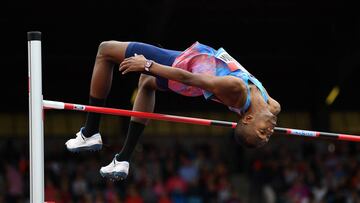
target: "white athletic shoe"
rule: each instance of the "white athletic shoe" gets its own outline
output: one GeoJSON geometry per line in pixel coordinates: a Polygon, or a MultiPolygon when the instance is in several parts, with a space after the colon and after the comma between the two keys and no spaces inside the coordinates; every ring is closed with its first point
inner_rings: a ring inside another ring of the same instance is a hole
{"type": "Polygon", "coordinates": [[[65,143],[66,146],[68,150],[72,152],[89,151],[97,151],[101,149],[102,147],[102,141],[100,133],[97,133],[93,135],[90,137],[85,137],[82,133],[82,129],[84,128],[81,128],[79,132],[76,134],[76,138],[70,139],[65,143]]]}
{"type": "Polygon", "coordinates": [[[125,161],[117,161],[115,157],[111,162],[111,163],[106,166],[102,167],[101,166],[100,173],[102,176],[103,177],[108,178],[111,180],[122,180],[126,178],[128,174],[129,170],[129,162],[125,161]]]}

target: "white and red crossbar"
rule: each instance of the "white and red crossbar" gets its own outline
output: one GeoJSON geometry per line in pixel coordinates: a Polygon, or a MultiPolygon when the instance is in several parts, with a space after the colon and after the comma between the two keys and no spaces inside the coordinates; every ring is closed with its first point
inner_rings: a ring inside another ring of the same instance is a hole
{"type": "MultiPolygon", "coordinates": [[[[78,104],[67,103],[55,101],[43,100],[43,104],[44,108],[51,109],[60,109],[81,111],[123,116],[144,118],[156,120],[170,121],[173,122],[194,124],[198,125],[215,126],[221,126],[235,128],[238,123],[232,122],[206,119],[180,116],[154,113],[135,111],[120,109],[101,107],[93,106],[78,104]]],[[[296,129],[285,128],[275,127],[274,131],[277,133],[309,137],[318,137],[349,141],[360,142],[360,136],[354,135],[343,134],[323,132],[312,131],[296,129]]]]}

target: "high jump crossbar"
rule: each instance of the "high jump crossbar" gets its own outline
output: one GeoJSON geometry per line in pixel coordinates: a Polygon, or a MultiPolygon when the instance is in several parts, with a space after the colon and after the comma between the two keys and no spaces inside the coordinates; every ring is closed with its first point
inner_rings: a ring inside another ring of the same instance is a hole
{"type": "MultiPolygon", "coordinates": [[[[127,110],[93,106],[78,104],[66,103],[57,101],[43,100],[42,89],[42,68],[41,45],[41,32],[35,31],[31,31],[27,33],[28,43],[28,59],[29,105],[29,128],[30,180],[30,203],[35,203],[44,202],[44,168],[43,119],[43,111],[45,108],[50,109],[58,109],[73,110],[123,116],[129,116],[159,120],[200,125],[213,126],[219,126],[235,128],[237,124],[233,122],[206,119],[162,114],[127,110]]],[[[275,134],[276,133],[317,138],[327,138],[337,140],[360,142],[360,136],[354,135],[314,131],[288,128],[274,127],[275,134]]]]}
{"type": "MultiPolygon", "coordinates": [[[[166,121],[182,123],[186,123],[199,125],[212,126],[220,126],[232,128],[236,127],[237,123],[233,122],[224,121],[190,117],[171,115],[155,113],[144,112],[119,109],[102,107],[78,104],[67,103],[55,101],[44,100],[43,102],[44,108],[53,109],[58,109],[91,112],[105,114],[143,118],[166,121]]],[[[318,137],[349,141],[360,142],[360,136],[344,134],[324,132],[313,131],[287,128],[275,127],[273,132],[284,134],[301,136],[310,137],[318,137]]]]}

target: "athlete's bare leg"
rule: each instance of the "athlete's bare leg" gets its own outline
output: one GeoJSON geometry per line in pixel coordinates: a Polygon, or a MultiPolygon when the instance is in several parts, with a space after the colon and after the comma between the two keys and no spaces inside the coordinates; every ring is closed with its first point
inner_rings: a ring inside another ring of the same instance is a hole
{"type": "MultiPolygon", "coordinates": [[[[114,64],[120,64],[124,60],[127,46],[130,43],[126,42],[112,41],[102,42],[99,48],[96,59],[91,82],[90,95],[91,97],[99,99],[106,99],[110,90],[112,82],[114,64]]],[[[155,92],[157,88],[155,77],[143,74],[141,74],[138,84],[138,91],[133,108],[134,111],[153,112],[155,103],[155,92]]],[[[148,122],[148,119],[132,117],[129,127],[124,146],[122,150],[117,157],[118,160],[129,160],[139,138],[142,133],[146,123],[148,122]]]]}

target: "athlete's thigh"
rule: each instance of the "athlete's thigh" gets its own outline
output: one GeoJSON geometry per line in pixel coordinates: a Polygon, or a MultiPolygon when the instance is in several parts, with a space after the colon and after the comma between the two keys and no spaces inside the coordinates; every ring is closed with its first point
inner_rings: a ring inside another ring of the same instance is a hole
{"type": "Polygon", "coordinates": [[[172,65],[175,59],[175,58],[182,52],[173,50],[161,48],[150,44],[138,42],[133,42],[129,43],[127,48],[126,50],[125,57],[131,57],[135,55],[136,54],[140,55],[144,55],[145,58],[149,59],[161,64],[169,66],[173,66],[172,65]]]}
{"type": "Polygon", "coordinates": [[[155,90],[166,91],[168,91],[168,89],[162,86],[164,86],[164,85],[158,81],[160,79],[155,76],[150,75],[141,73],[139,80],[139,87],[148,88],[155,90]]]}

